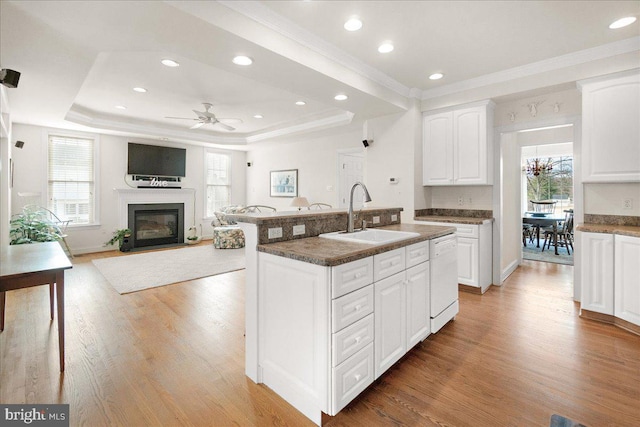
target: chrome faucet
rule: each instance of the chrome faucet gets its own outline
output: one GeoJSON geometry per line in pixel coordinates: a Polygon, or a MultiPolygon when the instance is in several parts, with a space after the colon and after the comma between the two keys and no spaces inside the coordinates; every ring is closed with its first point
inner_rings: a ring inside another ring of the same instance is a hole
{"type": "Polygon", "coordinates": [[[366,187],[363,182],[357,181],[352,187],[350,193],[350,197],[348,214],[348,218],[347,233],[351,233],[354,232],[354,224],[353,203],[353,199],[354,191],[357,186],[361,186],[364,192],[364,202],[369,202],[372,200],[366,187]]]}

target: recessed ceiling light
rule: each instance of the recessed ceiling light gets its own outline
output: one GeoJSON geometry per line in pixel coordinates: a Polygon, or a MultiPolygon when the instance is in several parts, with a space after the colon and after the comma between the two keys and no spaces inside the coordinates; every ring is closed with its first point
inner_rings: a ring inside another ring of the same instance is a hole
{"type": "Polygon", "coordinates": [[[362,28],[363,23],[360,19],[356,17],[351,18],[345,22],[344,27],[347,31],[356,31],[362,28]]]}
{"type": "Polygon", "coordinates": [[[297,101],[295,104],[299,106],[303,106],[307,104],[306,103],[305,101],[297,101]]]}
{"type": "Polygon", "coordinates": [[[617,20],[611,24],[609,26],[610,29],[618,29],[629,25],[635,22],[636,21],[636,17],[630,16],[632,17],[625,17],[617,20]]]}
{"type": "Polygon", "coordinates": [[[343,101],[348,99],[348,96],[344,94],[339,94],[335,96],[334,99],[339,101],[343,101]]]}
{"type": "Polygon", "coordinates": [[[160,62],[164,65],[170,67],[178,67],[180,64],[177,62],[171,59],[164,59],[160,62]]]}
{"type": "Polygon", "coordinates": [[[442,78],[443,78],[444,75],[441,73],[435,73],[431,75],[430,74],[429,79],[434,80],[438,80],[442,78]]]}
{"type": "Polygon", "coordinates": [[[394,47],[392,43],[390,42],[384,42],[378,47],[378,51],[381,53],[388,53],[394,50],[394,47]]]}
{"type": "Polygon", "coordinates": [[[263,115],[259,114],[257,114],[253,116],[254,118],[258,119],[262,119],[263,117],[263,115]]]}
{"type": "Polygon", "coordinates": [[[140,93],[145,93],[148,91],[145,88],[141,87],[134,87],[133,90],[140,93]]]}
{"type": "Polygon", "coordinates": [[[233,63],[237,65],[247,66],[252,64],[253,60],[249,57],[240,55],[233,58],[233,63]]]}
{"type": "Polygon", "coordinates": [[[126,107],[122,105],[116,105],[115,108],[117,109],[126,110],[126,107]]]}

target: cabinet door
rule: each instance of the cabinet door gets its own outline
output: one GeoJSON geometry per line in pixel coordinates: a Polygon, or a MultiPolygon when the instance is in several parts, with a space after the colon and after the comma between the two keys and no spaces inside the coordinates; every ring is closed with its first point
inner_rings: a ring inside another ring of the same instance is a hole
{"type": "Polygon", "coordinates": [[[640,238],[626,236],[616,235],[614,239],[615,240],[614,283],[614,293],[615,297],[614,312],[615,316],[639,326],[640,326],[640,238]]]}
{"type": "Polygon", "coordinates": [[[478,287],[480,286],[479,281],[479,243],[478,239],[472,238],[458,237],[458,283],[478,287]]]}
{"type": "Polygon", "coordinates": [[[614,314],[614,274],[613,270],[614,258],[614,239],[612,234],[592,233],[582,232],[582,253],[581,268],[582,281],[581,308],[595,312],[612,315],[614,314]]]}
{"type": "Polygon", "coordinates": [[[452,124],[453,112],[448,112],[423,117],[423,185],[453,185],[453,148],[452,144],[453,132],[452,124]]]}
{"type": "Polygon", "coordinates": [[[406,299],[405,272],[402,272],[375,283],[375,309],[374,313],[375,325],[375,373],[376,379],[405,354],[406,344],[406,299]]]}
{"type": "Polygon", "coordinates": [[[486,110],[483,106],[453,111],[453,160],[454,183],[457,185],[480,184],[488,184],[487,163],[488,159],[487,150],[487,125],[486,110]]]}
{"type": "Polygon", "coordinates": [[[406,287],[407,321],[407,349],[411,348],[416,344],[428,336],[430,331],[429,270],[429,263],[428,261],[406,270],[406,278],[407,282],[406,287]]]}
{"type": "Polygon", "coordinates": [[[640,75],[637,71],[628,75],[582,83],[582,102],[583,120],[582,124],[583,182],[619,182],[640,181],[640,145],[637,140],[640,133],[640,75]]]}

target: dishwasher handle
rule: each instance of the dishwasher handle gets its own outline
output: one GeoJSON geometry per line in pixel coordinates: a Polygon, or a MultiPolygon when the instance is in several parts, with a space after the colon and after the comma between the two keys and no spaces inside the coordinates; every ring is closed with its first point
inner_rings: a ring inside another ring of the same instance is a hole
{"type": "Polygon", "coordinates": [[[450,237],[434,242],[434,250],[433,257],[437,257],[442,256],[450,252],[456,251],[457,247],[457,240],[455,236],[454,237],[450,237]]]}

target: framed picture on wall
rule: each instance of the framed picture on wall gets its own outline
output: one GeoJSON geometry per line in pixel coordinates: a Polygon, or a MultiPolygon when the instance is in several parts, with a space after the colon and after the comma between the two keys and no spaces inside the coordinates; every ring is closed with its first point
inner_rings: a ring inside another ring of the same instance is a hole
{"type": "Polygon", "coordinates": [[[270,197],[297,197],[298,193],[298,169],[292,169],[288,170],[270,171],[270,197]]]}

